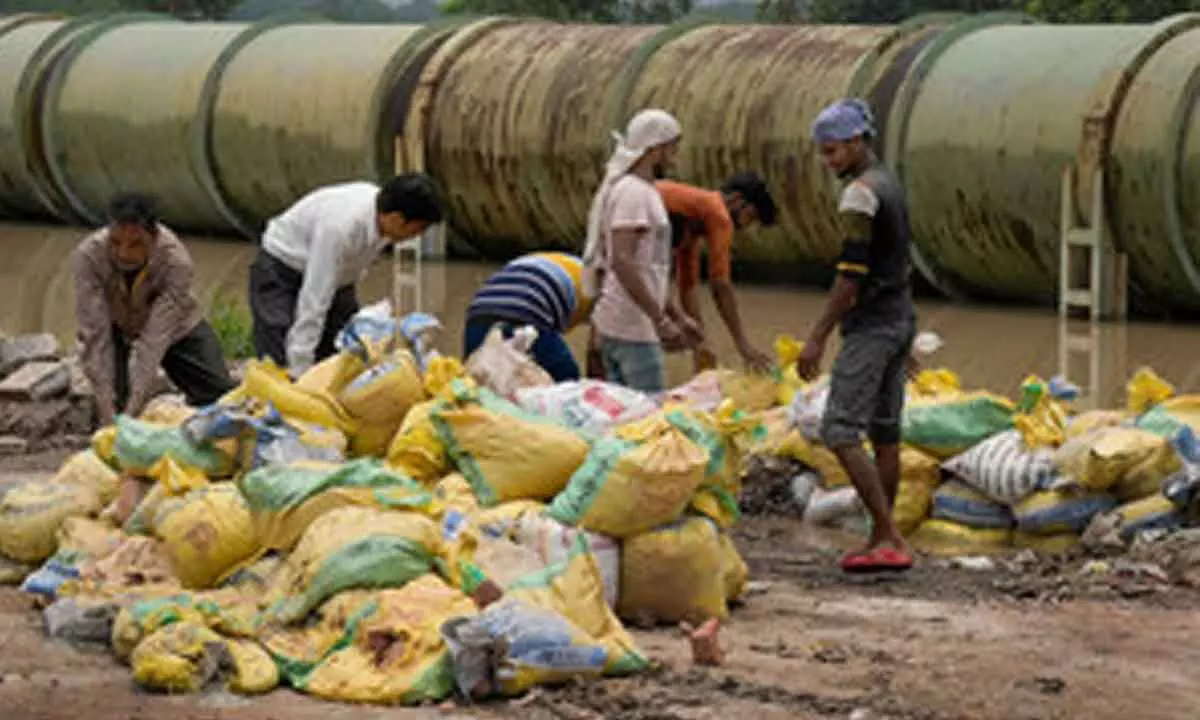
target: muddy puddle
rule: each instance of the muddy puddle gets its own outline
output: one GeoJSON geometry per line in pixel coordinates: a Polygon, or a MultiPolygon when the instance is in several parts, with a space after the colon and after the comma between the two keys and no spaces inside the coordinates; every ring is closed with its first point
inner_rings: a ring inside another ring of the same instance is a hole
{"type": "MultiPolygon", "coordinates": [[[[1105,324],[1092,331],[1086,322],[1071,322],[1068,332],[1093,338],[1093,352],[1064,353],[1063,327],[1053,310],[1044,308],[964,306],[947,302],[921,301],[919,308],[921,328],[939,332],[946,342],[935,363],[957,370],[966,385],[1012,394],[1029,372],[1046,376],[1063,373],[1107,405],[1123,403],[1125,381],[1139,366],[1150,365],[1182,391],[1200,391],[1200,326],[1151,323],[1105,324]]],[[[65,260],[83,232],[75,227],[0,223],[3,259],[0,263],[0,330],[10,334],[46,330],[68,341],[74,332],[73,301],[69,264],[65,260]]],[[[740,286],[739,301],[753,341],[767,349],[779,333],[804,334],[823,306],[824,294],[812,288],[740,286]]],[[[447,330],[441,344],[443,351],[459,353],[464,310],[476,287],[498,266],[478,263],[426,261],[422,273],[422,309],[439,315],[447,330]]],[[[206,302],[221,296],[244,304],[247,270],[255,249],[243,240],[188,238],[190,248],[197,263],[198,293],[206,302]]],[[[391,258],[383,258],[360,286],[360,300],[367,303],[390,295],[391,258]]],[[[715,348],[724,362],[737,363],[737,355],[706,292],[704,299],[705,320],[715,348]]],[[[668,368],[673,382],[682,382],[690,373],[690,359],[674,355],[668,368]]],[[[586,342],[585,332],[577,332],[569,339],[578,353],[586,342]]]]}

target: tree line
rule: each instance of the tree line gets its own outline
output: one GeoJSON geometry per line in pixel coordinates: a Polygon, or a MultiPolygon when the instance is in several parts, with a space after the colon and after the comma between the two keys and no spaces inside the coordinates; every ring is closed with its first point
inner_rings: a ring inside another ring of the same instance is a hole
{"type": "Polygon", "coordinates": [[[719,4],[699,4],[692,0],[0,0],[0,14],[34,11],[74,14],[120,11],[142,11],[166,13],[189,19],[224,19],[250,21],[282,11],[306,10],[342,22],[422,22],[442,14],[510,14],[564,21],[616,23],[666,23],[702,12],[739,21],[754,20],[782,23],[804,23],[892,24],[921,13],[942,12],[1022,11],[1051,22],[1147,22],[1175,13],[1200,10],[1200,0],[733,0],[719,4]]]}

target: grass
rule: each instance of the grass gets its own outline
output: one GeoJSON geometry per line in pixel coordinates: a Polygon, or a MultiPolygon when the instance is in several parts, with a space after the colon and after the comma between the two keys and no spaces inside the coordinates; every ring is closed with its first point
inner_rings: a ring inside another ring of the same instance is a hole
{"type": "Polygon", "coordinates": [[[248,309],[225,295],[214,300],[210,321],[219,340],[224,354],[228,359],[239,360],[254,357],[254,348],[252,334],[252,320],[248,309]]]}

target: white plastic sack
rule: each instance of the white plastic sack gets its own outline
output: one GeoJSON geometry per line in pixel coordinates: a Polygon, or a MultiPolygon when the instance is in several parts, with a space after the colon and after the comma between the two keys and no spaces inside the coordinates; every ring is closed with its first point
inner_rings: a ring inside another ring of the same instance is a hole
{"type": "Polygon", "coordinates": [[[825,376],[800,391],[796,392],[788,409],[788,417],[790,425],[799,430],[804,437],[810,440],[820,440],[820,430],[829,394],[829,377],[825,376]]]}
{"type": "Polygon", "coordinates": [[[626,387],[597,380],[571,381],[546,387],[524,388],[516,391],[516,401],[523,409],[555,420],[570,428],[586,433],[599,435],[605,433],[613,427],[643,418],[657,411],[659,407],[648,395],[626,387]]]}
{"type": "Polygon", "coordinates": [[[997,502],[1008,505],[1015,504],[1038,490],[1049,486],[1055,478],[1054,451],[1046,447],[1032,450],[1027,447],[1020,431],[1014,429],[997,434],[943,464],[943,468],[970,486],[997,502]]]}
{"type": "Polygon", "coordinates": [[[817,526],[829,526],[850,516],[861,515],[865,507],[856,490],[852,487],[845,487],[830,491],[814,488],[804,512],[803,522],[817,526]]]}
{"type": "Polygon", "coordinates": [[[537,337],[534,328],[521,328],[511,340],[505,340],[501,329],[498,325],[492,327],[483,343],[467,360],[465,369],[477,382],[509,400],[515,400],[517,390],[525,388],[551,386],[555,383],[550,375],[528,356],[527,352],[537,337]]]}
{"type": "Polygon", "coordinates": [[[619,597],[620,563],[620,546],[616,540],[608,536],[564,525],[540,513],[528,513],[521,518],[517,536],[518,544],[535,552],[545,565],[567,561],[569,552],[574,548],[580,534],[585,535],[590,550],[601,572],[604,585],[605,602],[614,608],[619,597]]]}
{"type": "Polygon", "coordinates": [[[724,399],[724,394],[721,382],[721,373],[716,370],[707,370],[697,375],[691,380],[683,385],[663,393],[660,398],[662,402],[679,402],[701,411],[712,412],[718,408],[724,399]]]}

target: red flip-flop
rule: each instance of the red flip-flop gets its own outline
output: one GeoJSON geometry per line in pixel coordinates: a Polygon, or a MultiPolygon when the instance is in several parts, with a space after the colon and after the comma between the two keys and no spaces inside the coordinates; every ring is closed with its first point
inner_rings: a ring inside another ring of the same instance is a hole
{"type": "Polygon", "coordinates": [[[897,572],[911,569],[914,560],[908,554],[892,548],[878,547],[870,550],[850,553],[842,558],[841,567],[844,572],[855,574],[861,574],[881,572],[897,572]]]}

